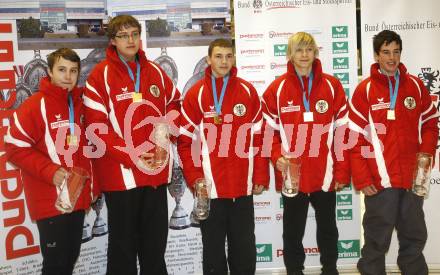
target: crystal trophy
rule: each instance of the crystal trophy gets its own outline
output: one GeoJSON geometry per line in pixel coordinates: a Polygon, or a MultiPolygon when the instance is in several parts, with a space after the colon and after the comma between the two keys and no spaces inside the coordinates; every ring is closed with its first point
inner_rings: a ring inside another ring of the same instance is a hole
{"type": "Polygon", "coordinates": [[[153,164],[155,168],[164,166],[167,164],[169,157],[170,142],[169,137],[169,125],[165,123],[158,123],[154,125],[153,136],[153,140],[155,144],[154,155],[154,164],[153,164]]]}
{"type": "Polygon", "coordinates": [[[181,199],[185,191],[186,187],[183,177],[182,171],[178,164],[174,163],[171,183],[168,185],[168,189],[171,196],[175,200],[176,204],[169,221],[169,228],[173,229],[178,230],[184,229],[190,227],[190,221],[188,215],[184,209],[181,205],[181,199]]]}
{"type": "Polygon", "coordinates": [[[200,220],[204,220],[208,218],[210,209],[210,197],[209,199],[210,187],[211,187],[209,181],[203,178],[204,179],[197,179],[194,186],[195,190],[194,205],[193,211],[196,218],[200,221],[200,220]]]}
{"type": "Polygon", "coordinates": [[[282,194],[287,197],[293,197],[297,195],[299,191],[300,172],[301,166],[300,159],[298,158],[290,158],[288,159],[289,163],[287,170],[283,175],[283,179],[282,194]]]}
{"type": "Polygon", "coordinates": [[[417,165],[414,170],[412,190],[414,194],[424,197],[428,196],[430,188],[430,179],[431,169],[433,158],[432,154],[426,153],[417,153],[417,165]]]}
{"type": "Polygon", "coordinates": [[[68,178],[64,180],[61,186],[59,187],[60,191],[54,206],[61,212],[64,213],[71,213],[74,209],[77,201],[82,191],[86,181],[89,177],[88,171],[82,168],[78,167],[72,167],[69,172],[68,178]]]}

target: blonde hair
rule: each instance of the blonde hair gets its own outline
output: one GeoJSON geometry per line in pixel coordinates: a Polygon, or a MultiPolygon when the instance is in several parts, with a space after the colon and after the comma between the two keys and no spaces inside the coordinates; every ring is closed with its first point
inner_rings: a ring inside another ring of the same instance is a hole
{"type": "Polygon", "coordinates": [[[289,60],[292,60],[293,56],[297,50],[301,48],[305,48],[311,46],[314,50],[315,57],[318,57],[319,53],[319,49],[316,43],[314,38],[311,34],[304,32],[297,32],[289,37],[288,42],[288,44],[286,56],[289,60]]]}

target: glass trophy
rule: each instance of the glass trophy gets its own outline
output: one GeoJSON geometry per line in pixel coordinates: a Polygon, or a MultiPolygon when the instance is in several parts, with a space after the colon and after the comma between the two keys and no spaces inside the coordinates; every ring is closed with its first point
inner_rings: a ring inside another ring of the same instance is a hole
{"type": "Polygon", "coordinates": [[[432,154],[426,153],[417,153],[417,164],[414,170],[413,178],[412,191],[416,195],[424,197],[428,196],[430,188],[430,179],[431,169],[433,158],[432,154]]]}
{"type": "Polygon", "coordinates": [[[200,221],[200,220],[204,220],[208,218],[210,209],[210,200],[209,195],[211,186],[209,181],[203,178],[204,179],[197,179],[194,185],[195,193],[194,202],[194,206],[193,211],[196,218],[200,221]]]}
{"type": "Polygon", "coordinates": [[[62,213],[71,213],[74,209],[77,201],[82,191],[86,181],[89,177],[88,171],[82,168],[78,167],[72,167],[69,172],[67,179],[65,179],[60,187],[59,186],[60,191],[58,195],[57,199],[55,203],[55,207],[62,213]]]}
{"type": "Polygon", "coordinates": [[[293,197],[297,195],[299,191],[300,175],[301,163],[299,158],[289,158],[289,164],[287,170],[283,175],[283,179],[282,194],[287,197],[293,197]]]}
{"type": "Polygon", "coordinates": [[[154,154],[154,164],[155,168],[164,166],[167,164],[169,157],[170,142],[169,137],[169,125],[165,123],[158,123],[154,125],[153,136],[155,145],[154,154]]]}

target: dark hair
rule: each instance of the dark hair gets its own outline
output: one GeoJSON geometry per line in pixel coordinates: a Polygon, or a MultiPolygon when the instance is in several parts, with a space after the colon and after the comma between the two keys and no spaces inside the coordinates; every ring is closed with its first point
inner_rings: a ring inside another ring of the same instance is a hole
{"type": "Polygon", "coordinates": [[[116,35],[118,31],[120,31],[123,27],[125,28],[134,27],[138,28],[139,32],[141,32],[141,26],[137,19],[130,15],[118,15],[110,20],[107,31],[107,36],[111,39],[115,38],[116,35]]]}
{"type": "Polygon", "coordinates": [[[72,62],[74,62],[78,64],[78,69],[80,69],[81,61],[80,57],[78,55],[74,50],[67,48],[61,48],[49,54],[47,57],[48,67],[51,72],[56,61],[58,61],[60,57],[61,57],[72,62]]]}
{"type": "Polygon", "coordinates": [[[216,39],[211,42],[208,49],[208,56],[211,57],[213,50],[215,47],[232,48],[233,48],[233,46],[232,41],[227,39],[221,38],[217,39],[216,39]]]}
{"type": "Polygon", "coordinates": [[[387,45],[393,42],[396,42],[400,47],[400,51],[402,51],[402,42],[401,38],[396,32],[388,30],[384,30],[376,34],[373,38],[373,47],[375,54],[379,54],[381,46],[383,45],[387,45]]]}

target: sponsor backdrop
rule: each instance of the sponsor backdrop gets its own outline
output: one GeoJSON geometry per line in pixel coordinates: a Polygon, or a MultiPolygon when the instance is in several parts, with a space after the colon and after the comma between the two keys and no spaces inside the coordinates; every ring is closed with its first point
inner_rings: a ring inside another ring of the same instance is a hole
{"type": "MultiPolygon", "coordinates": [[[[362,70],[364,77],[369,76],[370,66],[374,59],[373,55],[372,38],[376,33],[386,29],[395,31],[400,34],[403,41],[403,48],[401,60],[406,66],[410,73],[421,78],[431,94],[435,106],[439,110],[440,80],[440,54],[438,47],[440,32],[440,15],[438,11],[440,7],[440,2],[435,0],[407,1],[394,0],[385,2],[378,0],[362,0],[361,5],[362,54],[362,70]]],[[[435,164],[431,180],[431,190],[429,198],[425,200],[424,208],[428,231],[428,241],[424,251],[430,270],[440,269],[440,256],[437,251],[440,246],[440,240],[437,236],[440,225],[440,215],[438,215],[438,204],[440,193],[439,152],[437,151],[435,164]]],[[[389,268],[396,268],[397,242],[394,238],[386,260],[389,268]]]]}
{"type": "MultiPolygon", "coordinates": [[[[45,75],[46,64],[46,55],[54,50],[38,50],[39,46],[35,45],[35,50],[18,50],[16,22],[11,20],[0,20],[0,31],[1,35],[0,48],[0,131],[1,135],[0,140],[0,178],[1,182],[0,189],[1,220],[0,233],[0,275],[11,274],[37,274],[41,272],[41,265],[42,259],[40,255],[39,238],[36,224],[31,221],[26,206],[20,172],[7,163],[4,155],[3,138],[6,133],[8,124],[8,118],[12,113],[12,109],[20,105],[23,100],[36,91],[40,77],[45,75]]],[[[201,238],[200,231],[189,219],[192,207],[192,196],[186,187],[177,168],[173,184],[169,186],[168,207],[170,219],[170,226],[175,225],[169,231],[166,258],[169,274],[201,274],[201,238]]],[[[104,201],[102,200],[91,208],[86,217],[83,233],[83,243],[80,256],[76,265],[74,274],[105,274],[106,266],[107,236],[107,213],[104,201]]],[[[205,57],[207,53],[207,46],[193,46],[185,47],[154,48],[146,50],[148,58],[160,64],[176,83],[180,91],[186,91],[187,87],[195,83],[201,76],[200,72],[206,67],[205,57]]],[[[105,57],[105,49],[76,49],[82,61],[80,83],[82,86],[93,66],[105,57]]],[[[146,39],[143,39],[143,48],[146,48],[146,39]]],[[[143,30],[145,25],[141,21],[143,30]]]]}
{"type": "MultiPolygon", "coordinates": [[[[355,1],[301,0],[284,1],[270,0],[239,0],[234,2],[235,30],[238,74],[253,84],[261,95],[271,82],[286,71],[286,60],[287,40],[290,35],[299,31],[305,31],[314,35],[320,48],[320,58],[322,62],[324,71],[339,78],[345,89],[347,95],[353,90],[357,83],[356,34],[355,1]]],[[[280,194],[273,191],[275,186],[271,183],[271,190],[260,196],[255,197],[256,235],[258,244],[257,251],[257,268],[284,269],[283,259],[282,232],[283,207],[280,194]]],[[[360,254],[360,222],[359,197],[350,187],[337,194],[337,220],[340,233],[338,266],[353,270],[360,254]]],[[[320,266],[318,249],[315,238],[316,227],[314,209],[310,207],[304,242],[305,251],[307,256],[305,265],[309,269],[316,269],[320,266]]]]}

